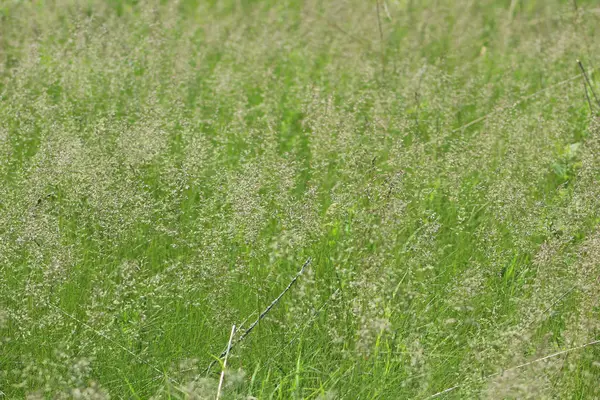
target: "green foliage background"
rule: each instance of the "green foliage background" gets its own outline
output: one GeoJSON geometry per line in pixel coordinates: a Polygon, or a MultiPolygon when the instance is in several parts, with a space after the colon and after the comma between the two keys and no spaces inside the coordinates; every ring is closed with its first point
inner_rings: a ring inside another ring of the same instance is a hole
{"type": "Polygon", "coordinates": [[[593,345],[542,361],[541,357],[595,341],[599,334],[600,218],[600,132],[595,103],[589,108],[575,59],[582,59],[597,94],[600,12],[594,1],[346,0],[320,1],[84,1],[0,1],[0,392],[7,398],[215,398],[218,367],[205,374],[205,369],[225,345],[233,323],[247,327],[289,282],[309,256],[313,261],[294,287],[230,356],[224,398],[396,399],[425,397],[458,385],[445,398],[592,398],[600,396],[600,346],[593,345]]]}

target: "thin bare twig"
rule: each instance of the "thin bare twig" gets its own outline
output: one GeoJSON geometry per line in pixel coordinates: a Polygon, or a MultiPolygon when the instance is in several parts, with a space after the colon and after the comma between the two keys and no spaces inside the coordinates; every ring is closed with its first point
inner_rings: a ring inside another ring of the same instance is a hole
{"type": "Polygon", "coordinates": [[[296,275],[290,282],[287,287],[283,290],[277,298],[271,302],[271,303],[259,316],[253,323],[236,342],[236,344],[240,342],[245,339],[256,326],[266,315],[280,300],[287,291],[292,287],[304,270],[311,262],[310,256],[303,265],[300,270],[296,275]]]}
{"type": "Polygon", "coordinates": [[[329,302],[331,300],[340,292],[340,289],[338,288],[324,301],[318,309],[314,311],[309,319],[302,328],[298,330],[295,336],[286,344],[276,354],[271,357],[265,362],[265,366],[269,364],[281,354],[299,338],[303,333],[306,330],[314,323],[320,313],[322,312],[329,302]]]}
{"type": "Polygon", "coordinates": [[[592,111],[593,113],[593,109],[589,96],[586,83],[584,78],[583,83],[585,96],[591,113],[592,111]]]}
{"type": "MultiPolygon", "coordinates": [[[[290,282],[287,286],[279,295],[276,299],[272,301],[252,324],[244,333],[221,353],[218,359],[222,359],[227,353],[229,351],[246,338],[257,325],[280,300],[285,294],[295,283],[299,277],[310,263],[311,261],[310,256],[302,266],[300,270],[290,282]]],[[[204,374],[208,374],[211,369],[218,360],[213,360],[207,368],[204,374]]]]}
{"type": "Polygon", "coordinates": [[[377,19],[380,38],[381,54],[382,71],[382,75],[385,76],[385,46],[381,21],[380,12],[380,7],[379,0],[376,0],[377,19]]]}
{"type": "Polygon", "coordinates": [[[600,101],[597,96],[589,78],[580,60],[577,60],[577,62],[586,81],[589,87],[598,106],[600,107],[600,101]]]}
{"type": "MultiPolygon", "coordinates": [[[[501,375],[506,372],[517,370],[535,363],[549,359],[578,350],[588,347],[593,345],[600,344],[600,339],[598,339],[579,346],[574,347],[557,352],[534,360],[521,364],[511,367],[500,372],[493,373],[483,377],[482,379],[487,379],[496,376],[501,375]]],[[[439,392],[427,397],[427,399],[435,398],[461,387],[462,385],[459,384],[439,392]]]]}
{"type": "Polygon", "coordinates": [[[226,352],[220,377],[217,391],[216,400],[219,400],[221,392],[223,382],[226,368],[227,364],[228,355],[231,348],[233,338],[235,333],[236,326],[235,323],[232,327],[232,328],[229,340],[227,347],[226,352]]]}

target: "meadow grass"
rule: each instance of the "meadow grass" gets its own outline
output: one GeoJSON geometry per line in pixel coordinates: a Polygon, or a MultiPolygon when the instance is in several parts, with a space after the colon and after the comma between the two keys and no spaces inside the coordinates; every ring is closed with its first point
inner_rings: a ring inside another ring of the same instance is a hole
{"type": "Polygon", "coordinates": [[[312,263],[250,334],[229,352],[222,399],[383,399],[426,398],[442,391],[438,398],[600,398],[600,263],[600,108],[593,97],[600,64],[600,12],[594,1],[348,0],[179,1],[91,0],[6,1],[0,2],[0,397],[11,399],[202,399],[216,396],[221,363],[205,371],[227,345],[232,325],[238,326],[235,342],[289,283],[310,256],[312,263]],[[588,103],[577,58],[589,73],[588,103]]]}

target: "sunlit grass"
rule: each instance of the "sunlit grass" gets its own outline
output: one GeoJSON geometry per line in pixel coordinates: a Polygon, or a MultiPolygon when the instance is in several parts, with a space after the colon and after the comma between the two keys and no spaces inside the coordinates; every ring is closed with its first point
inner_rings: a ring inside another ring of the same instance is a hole
{"type": "Polygon", "coordinates": [[[2,2],[0,8],[0,388],[6,398],[215,398],[220,364],[205,372],[226,345],[234,323],[240,335],[285,288],[309,256],[313,262],[259,324],[229,355],[223,398],[399,399],[424,398],[448,389],[445,398],[591,398],[599,396],[600,345],[581,346],[598,340],[600,255],[599,123],[592,91],[588,105],[576,60],[581,58],[596,93],[599,13],[593,2],[531,1],[379,1],[356,1],[59,1],[47,2],[2,2]]]}

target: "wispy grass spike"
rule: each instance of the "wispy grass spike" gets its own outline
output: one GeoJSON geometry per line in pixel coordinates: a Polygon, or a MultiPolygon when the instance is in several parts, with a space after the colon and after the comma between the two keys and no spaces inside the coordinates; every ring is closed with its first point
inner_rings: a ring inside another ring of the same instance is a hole
{"type": "Polygon", "coordinates": [[[588,86],[590,87],[590,90],[599,108],[600,106],[600,101],[597,96],[589,78],[581,61],[577,59],[577,62],[588,86]]]}

